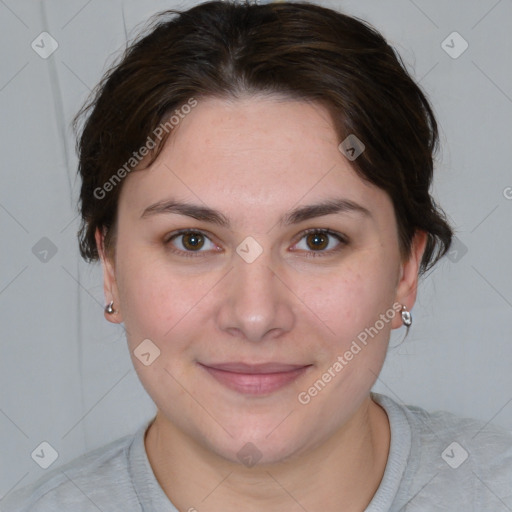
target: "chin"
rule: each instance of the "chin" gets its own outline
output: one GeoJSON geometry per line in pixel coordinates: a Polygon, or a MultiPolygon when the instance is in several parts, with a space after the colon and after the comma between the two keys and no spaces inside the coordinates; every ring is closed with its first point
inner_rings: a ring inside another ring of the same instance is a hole
{"type": "Polygon", "coordinates": [[[204,445],[208,450],[233,463],[251,467],[255,465],[265,465],[283,462],[305,450],[311,445],[316,443],[319,429],[314,427],[313,432],[303,430],[306,423],[294,424],[293,413],[285,420],[286,414],[275,414],[257,425],[250,421],[235,423],[226,426],[226,431],[222,428],[212,435],[212,432],[198,432],[200,444],[204,445]]]}

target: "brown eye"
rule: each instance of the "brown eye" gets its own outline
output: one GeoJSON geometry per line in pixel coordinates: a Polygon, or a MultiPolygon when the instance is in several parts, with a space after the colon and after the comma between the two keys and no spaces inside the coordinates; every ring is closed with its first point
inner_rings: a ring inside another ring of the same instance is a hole
{"type": "Polygon", "coordinates": [[[332,256],[343,249],[349,243],[348,239],[345,235],[326,229],[313,229],[304,231],[301,238],[298,243],[294,246],[292,250],[297,251],[302,251],[305,256],[332,256]]]}
{"type": "Polygon", "coordinates": [[[323,250],[328,246],[329,242],[329,235],[325,233],[311,233],[306,236],[306,243],[309,249],[314,250],[323,250]]]}
{"type": "Polygon", "coordinates": [[[188,230],[185,229],[170,236],[164,243],[169,246],[170,251],[180,256],[188,257],[195,256],[204,256],[211,255],[214,253],[223,252],[215,244],[208,235],[200,231],[188,230]]]}
{"type": "Polygon", "coordinates": [[[192,232],[181,234],[182,238],[182,243],[184,248],[191,251],[194,251],[202,248],[205,242],[204,236],[200,233],[192,232]]]}

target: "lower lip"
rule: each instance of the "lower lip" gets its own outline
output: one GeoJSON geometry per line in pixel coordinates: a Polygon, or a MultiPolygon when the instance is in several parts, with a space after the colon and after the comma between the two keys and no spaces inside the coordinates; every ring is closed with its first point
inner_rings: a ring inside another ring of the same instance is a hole
{"type": "Polygon", "coordinates": [[[282,388],[294,381],[308,370],[309,366],[302,367],[291,371],[275,373],[257,374],[250,374],[230,372],[209,367],[199,364],[203,368],[219,382],[229,388],[240,393],[252,395],[266,395],[282,388]]]}

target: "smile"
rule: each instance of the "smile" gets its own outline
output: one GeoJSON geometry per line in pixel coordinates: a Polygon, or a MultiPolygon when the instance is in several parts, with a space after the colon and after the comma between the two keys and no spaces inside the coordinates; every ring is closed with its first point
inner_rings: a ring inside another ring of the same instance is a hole
{"type": "Polygon", "coordinates": [[[276,391],[288,385],[304,374],[312,365],[299,366],[295,365],[285,365],[272,363],[261,365],[247,365],[240,363],[231,363],[213,366],[209,366],[199,363],[199,366],[209,373],[218,382],[228,388],[243,394],[254,395],[265,395],[276,391]]]}

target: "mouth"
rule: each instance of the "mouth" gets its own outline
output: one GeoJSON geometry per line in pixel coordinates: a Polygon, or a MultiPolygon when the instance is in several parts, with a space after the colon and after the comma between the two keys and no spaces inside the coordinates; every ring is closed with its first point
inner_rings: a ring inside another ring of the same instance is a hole
{"type": "Polygon", "coordinates": [[[243,394],[252,395],[266,395],[276,391],[290,384],[304,374],[312,365],[298,365],[275,363],[252,364],[238,363],[226,363],[206,365],[201,363],[197,364],[218,382],[228,388],[243,394]]]}

